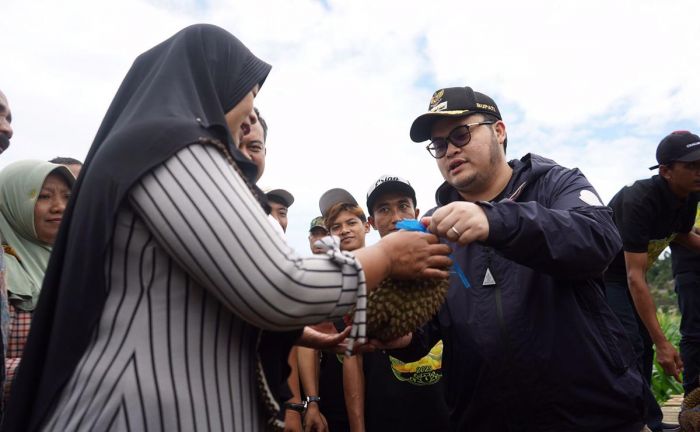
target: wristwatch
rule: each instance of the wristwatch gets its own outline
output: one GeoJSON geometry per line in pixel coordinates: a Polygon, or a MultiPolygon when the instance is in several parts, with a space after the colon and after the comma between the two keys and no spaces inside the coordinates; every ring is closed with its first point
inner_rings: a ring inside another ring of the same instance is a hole
{"type": "Polygon", "coordinates": [[[306,396],[305,404],[307,408],[310,403],[314,402],[318,404],[320,402],[321,398],[318,396],[306,396]]]}
{"type": "Polygon", "coordinates": [[[296,411],[297,412],[302,413],[305,411],[306,407],[306,402],[296,403],[289,402],[285,402],[284,404],[284,408],[290,410],[296,411]]]}

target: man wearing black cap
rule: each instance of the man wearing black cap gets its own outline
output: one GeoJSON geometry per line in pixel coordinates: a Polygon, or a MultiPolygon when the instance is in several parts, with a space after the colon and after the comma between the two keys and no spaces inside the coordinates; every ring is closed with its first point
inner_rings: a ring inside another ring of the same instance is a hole
{"type": "MultiPolygon", "coordinates": [[[[671,242],[671,251],[672,267],[675,283],[675,290],[677,295],[681,317],[680,331],[681,335],[680,346],[680,353],[684,365],[683,376],[683,387],[686,395],[698,387],[700,376],[700,253],[687,248],[676,242],[671,242]]],[[[700,233],[700,203],[697,208],[694,229],[695,233],[700,233]]]]}
{"type": "MultiPolygon", "coordinates": [[[[365,384],[365,424],[368,431],[385,431],[394,430],[406,432],[443,431],[447,429],[449,416],[447,404],[445,400],[442,376],[442,358],[443,342],[438,340],[427,355],[414,362],[404,362],[384,352],[372,352],[364,354],[363,364],[365,384]]],[[[369,214],[368,222],[379,232],[381,238],[397,231],[396,223],[404,219],[416,219],[419,214],[415,191],[408,181],[400,177],[391,175],[384,175],[372,183],[368,191],[366,203],[369,214]]]]}
{"type": "Polygon", "coordinates": [[[387,347],[405,347],[391,354],[406,362],[420,357],[441,338],[443,342],[442,372],[450,411],[450,429],[457,431],[600,431],[639,432],[642,428],[642,378],[632,363],[634,354],[621,326],[607,304],[601,275],[622,245],[609,209],[603,205],[593,187],[577,169],[568,169],[533,153],[509,162],[505,159],[506,127],[496,103],[490,97],[466,87],[440,89],[434,93],[427,112],[415,120],[409,133],[415,142],[430,141],[427,147],[445,180],[436,193],[438,207],[433,211],[428,229],[451,243],[455,263],[461,267],[469,283],[453,276],[445,304],[434,319],[409,336],[393,342],[387,347]]]}
{"type": "Polygon", "coordinates": [[[288,225],[288,216],[287,218],[288,208],[294,203],[294,198],[292,194],[283,189],[275,189],[266,191],[267,198],[271,209],[270,214],[280,225],[285,233],[288,225]]]}
{"type": "MultiPolygon", "coordinates": [[[[614,196],[609,205],[614,210],[614,219],[623,241],[623,246],[605,274],[607,298],[610,305],[618,316],[635,348],[638,358],[638,365],[647,383],[651,380],[652,367],[655,345],[657,360],[667,374],[678,378],[684,365],[677,351],[664,335],[656,316],[656,308],[646,280],[646,272],[664,249],[670,244],[677,243],[687,248],[700,250],[700,237],[691,231],[700,194],[700,140],[697,135],[684,131],[676,131],[663,138],[658,146],[656,155],[658,164],[649,169],[659,169],[659,174],[624,187],[614,196]]],[[[663,430],[661,409],[647,388],[646,396],[647,424],[652,431],[663,430]]]]}

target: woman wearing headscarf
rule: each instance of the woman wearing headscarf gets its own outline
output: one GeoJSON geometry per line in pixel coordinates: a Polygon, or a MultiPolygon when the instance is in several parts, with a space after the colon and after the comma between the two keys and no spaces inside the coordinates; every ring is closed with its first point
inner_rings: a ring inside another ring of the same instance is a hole
{"type": "Polygon", "coordinates": [[[7,353],[5,360],[6,380],[4,388],[4,399],[7,399],[15,372],[20,362],[23,349],[29,330],[50,255],[75,178],[66,167],[39,160],[25,160],[10,164],[0,172],[0,235],[5,253],[6,273],[6,284],[9,301],[9,321],[7,353]]]}
{"type": "Polygon", "coordinates": [[[271,67],[255,57],[238,39],[216,26],[196,25],[185,29],[138,57],[121,85],[101,125],[78,180],[48,268],[41,297],[8,408],[7,430],[207,430],[254,431],[263,429],[261,410],[256,400],[255,361],[259,329],[285,331],[346,314],[355,306],[353,334],[361,342],[364,337],[365,290],[374,288],[384,277],[447,277],[448,248],[431,235],[404,232],[350,255],[332,247],[324,257],[299,258],[280,238],[266,219],[264,195],[254,185],[256,167],[237,150],[238,131],[271,67]]]}

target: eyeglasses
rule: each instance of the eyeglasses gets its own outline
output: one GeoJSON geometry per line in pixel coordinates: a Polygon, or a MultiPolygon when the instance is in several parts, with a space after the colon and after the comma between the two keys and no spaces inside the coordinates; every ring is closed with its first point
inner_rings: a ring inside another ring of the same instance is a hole
{"type": "Polygon", "coordinates": [[[488,125],[496,123],[496,121],[482,121],[459,126],[455,128],[449,133],[447,137],[441,137],[433,138],[426,148],[428,151],[434,158],[439,159],[445,156],[447,152],[448,143],[451,143],[455,146],[460,148],[465,146],[469,143],[471,138],[470,129],[473,126],[488,125]]]}

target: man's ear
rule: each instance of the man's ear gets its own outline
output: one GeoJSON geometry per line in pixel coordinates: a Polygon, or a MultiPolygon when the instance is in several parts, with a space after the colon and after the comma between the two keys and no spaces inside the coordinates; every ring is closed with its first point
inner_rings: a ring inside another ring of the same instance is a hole
{"type": "Polygon", "coordinates": [[[415,210],[415,219],[418,219],[419,213],[420,215],[420,211],[417,207],[415,210]]]}
{"type": "Polygon", "coordinates": [[[671,180],[672,176],[672,171],[670,167],[666,165],[659,165],[659,175],[668,181],[671,180]]]}
{"type": "Polygon", "coordinates": [[[368,222],[376,231],[377,229],[373,216],[369,216],[368,218],[368,222]]]}
{"type": "Polygon", "coordinates": [[[369,233],[370,231],[370,223],[369,221],[364,223],[365,227],[365,233],[369,233]]]}
{"type": "Polygon", "coordinates": [[[506,126],[504,122],[502,121],[498,121],[493,125],[495,130],[498,141],[501,146],[505,141],[507,136],[506,133],[506,126]]]}

